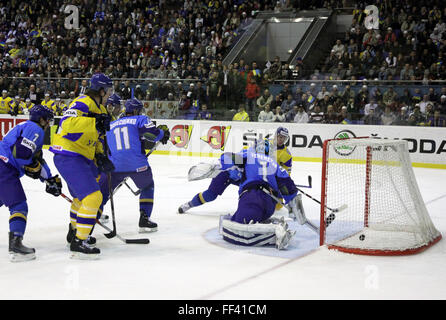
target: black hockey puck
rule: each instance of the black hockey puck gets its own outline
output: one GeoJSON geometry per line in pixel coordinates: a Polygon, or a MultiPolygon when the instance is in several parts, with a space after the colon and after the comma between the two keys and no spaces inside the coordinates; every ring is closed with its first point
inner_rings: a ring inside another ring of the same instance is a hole
{"type": "Polygon", "coordinates": [[[363,234],[362,233],[359,237],[359,238],[362,242],[365,238],[365,235],[363,234]]]}

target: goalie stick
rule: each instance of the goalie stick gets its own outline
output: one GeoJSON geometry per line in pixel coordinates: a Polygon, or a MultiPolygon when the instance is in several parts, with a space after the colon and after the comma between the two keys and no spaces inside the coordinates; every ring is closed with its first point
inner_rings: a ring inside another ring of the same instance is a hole
{"type": "MultiPolygon", "coordinates": [[[[307,219],[304,212],[302,212],[303,215],[305,219],[305,224],[312,229],[315,233],[320,234],[320,229],[310,221],[307,219]]],[[[280,199],[274,195],[267,192],[266,190],[262,189],[265,193],[266,193],[274,200],[278,203],[282,205],[290,211],[292,211],[291,210],[290,206],[283,203],[281,198],[280,199]]],[[[325,225],[326,228],[335,220],[336,216],[332,213],[326,218],[325,225]]]]}
{"type": "MultiPolygon", "coordinates": [[[[151,241],[147,238],[135,239],[128,239],[121,237],[119,234],[115,233],[116,237],[122,241],[128,244],[149,244],[150,242],[151,241]]],[[[112,232],[112,230],[106,226],[101,223],[98,219],[96,219],[96,223],[100,225],[101,227],[110,232],[112,232]]],[[[72,203],[72,199],[71,199],[63,193],[61,193],[61,196],[66,200],[71,203],[72,203]]]]}
{"type": "MultiPolygon", "coordinates": [[[[327,206],[324,207],[329,210],[333,213],[335,212],[339,212],[347,208],[347,204],[345,204],[337,208],[331,208],[327,206]]],[[[302,189],[297,188],[297,190],[314,201],[321,205],[321,202],[318,200],[314,198],[310,195],[301,190],[302,189]]]]}

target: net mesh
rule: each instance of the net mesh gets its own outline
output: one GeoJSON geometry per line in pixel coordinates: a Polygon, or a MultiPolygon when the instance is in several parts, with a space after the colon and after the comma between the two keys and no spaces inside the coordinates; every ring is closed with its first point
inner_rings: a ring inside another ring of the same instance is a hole
{"type": "MultiPolygon", "coordinates": [[[[326,229],[325,238],[325,243],[335,245],[339,247],[363,250],[400,251],[410,250],[426,246],[441,235],[435,228],[429,216],[417,185],[410,161],[406,141],[389,141],[374,139],[347,139],[329,141],[327,145],[328,150],[326,164],[326,206],[330,208],[337,208],[347,204],[347,208],[337,213],[335,221],[326,229]]],[[[326,210],[325,217],[331,212],[326,210]]]]}

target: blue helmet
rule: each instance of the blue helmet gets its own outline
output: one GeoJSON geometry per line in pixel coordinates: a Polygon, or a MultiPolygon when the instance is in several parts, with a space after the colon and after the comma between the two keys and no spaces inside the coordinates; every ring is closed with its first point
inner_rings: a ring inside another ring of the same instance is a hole
{"type": "Polygon", "coordinates": [[[121,100],[120,96],[116,94],[112,94],[108,99],[106,104],[109,105],[109,104],[115,106],[115,105],[119,105],[121,104],[121,100]]]}
{"type": "Polygon", "coordinates": [[[29,111],[31,121],[37,122],[42,118],[45,120],[52,120],[54,117],[53,113],[48,107],[41,105],[34,105],[29,111]]]}
{"type": "Polygon", "coordinates": [[[256,151],[256,153],[268,155],[269,153],[270,148],[270,144],[268,139],[257,139],[254,144],[254,148],[256,151]]]}
{"type": "Polygon", "coordinates": [[[97,91],[99,91],[102,89],[107,90],[107,89],[112,87],[113,84],[111,79],[107,76],[101,73],[97,73],[92,76],[90,80],[90,89],[97,91]]]}
{"type": "Polygon", "coordinates": [[[289,133],[287,128],[283,127],[278,127],[280,128],[277,128],[276,132],[276,136],[279,135],[286,137],[286,139],[284,143],[286,144],[288,142],[289,138],[289,133]]]}
{"type": "Polygon", "coordinates": [[[131,98],[133,99],[128,99],[125,103],[125,112],[128,113],[133,113],[134,110],[140,111],[143,107],[143,105],[141,101],[135,98],[131,98]]]}

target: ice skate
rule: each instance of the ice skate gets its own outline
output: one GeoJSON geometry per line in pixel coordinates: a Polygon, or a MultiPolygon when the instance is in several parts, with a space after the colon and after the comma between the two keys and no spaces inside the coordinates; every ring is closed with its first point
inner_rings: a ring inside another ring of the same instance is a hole
{"type": "Polygon", "coordinates": [[[187,202],[183,204],[179,207],[178,212],[180,214],[186,213],[186,211],[188,211],[191,207],[190,202],[187,202]]]}
{"type": "Polygon", "coordinates": [[[153,232],[157,231],[157,225],[155,222],[151,221],[149,217],[143,212],[145,211],[140,211],[139,228],[139,233],[142,233],[153,232]]]}
{"type": "MultiPolygon", "coordinates": [[[[75,236],[76,232],[76,229],[73,228],[70,222],[69,225],[69,229],[67,234],[66,239],[68,243],[69,244],[70,244],[75,236]]],[[[90,246],[94,246],[96,243],[96,238],[90,235],[89,235],[87,239],[87,241],[90,246]]],[[[93,229],[92,230],[93,232],[93,229]]]]}
{"type": "Polygon", "coordinates": [[[85,260],[93,260],[99,258],[100,250],[97,248],[90,245],[89,245],[87,240],[82,240],[76,237],[74,237],[70,244],[70,249],[71,253],[70,258],[85,260]]]}
{"type": "Polygon", "coordinates": [[[10,232],[9,235],[9,251],[10,261],[13,262],[19,262],[31,260],[35,259],[36,257],[34,248],[29,248],[23,245],[22,242],[23,237],[14,235],[14,233],[10,232]]]}

